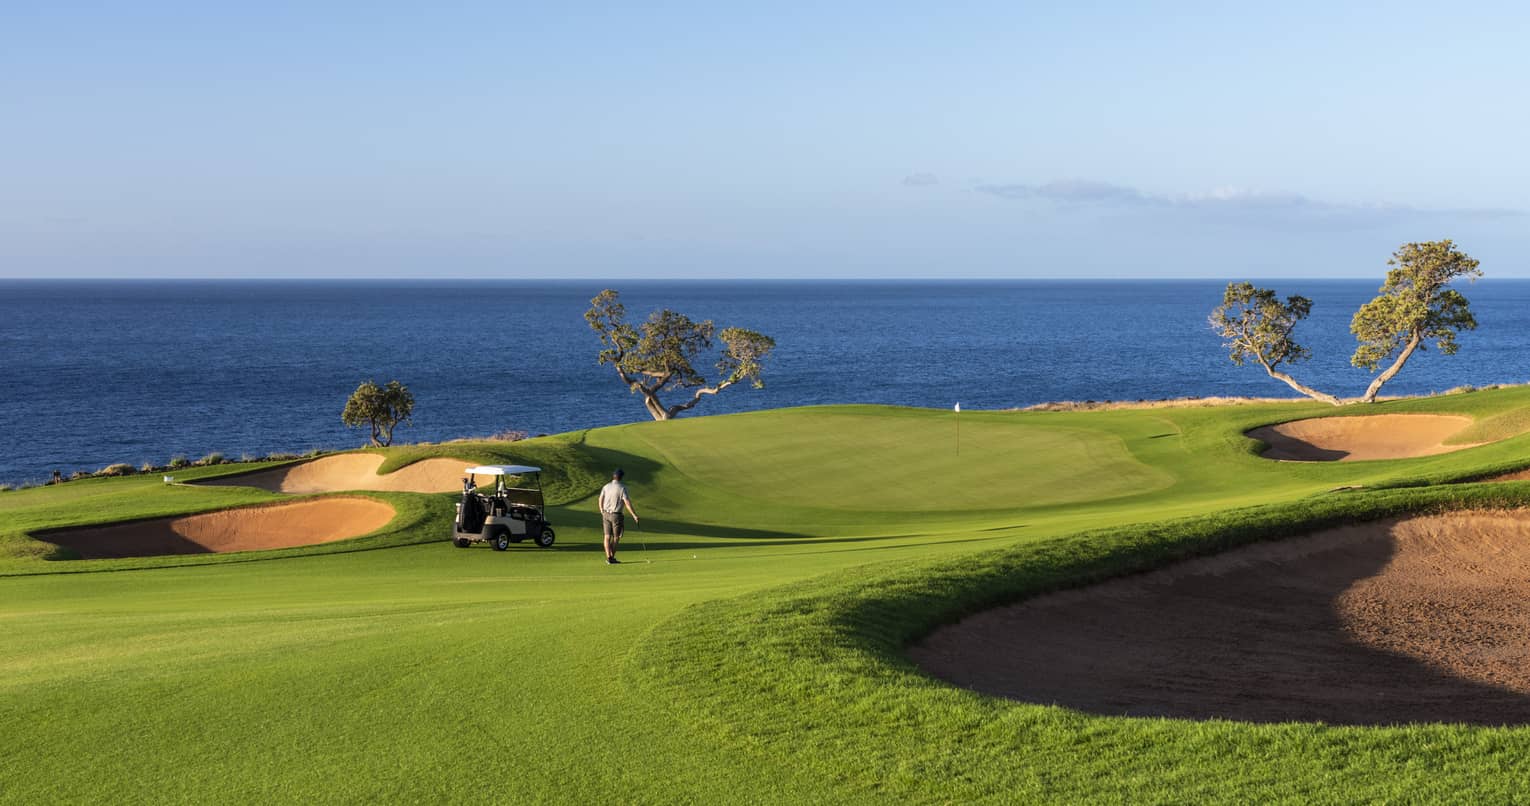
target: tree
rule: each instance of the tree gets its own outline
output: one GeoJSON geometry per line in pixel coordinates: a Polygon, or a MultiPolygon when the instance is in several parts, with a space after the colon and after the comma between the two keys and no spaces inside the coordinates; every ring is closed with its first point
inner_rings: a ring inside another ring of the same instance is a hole
{"type": "Polygon", "coordinates": [[[1209,318],[1212,329],[1225,339],[1231,361],[1241,367],[1249,358],[1254,360],[1272,377],[1282,381],[1303,395],[1335,405],[1342,405],[1338,397],[1310,388],[1278,368],[1283,364],[1290,365],[1309,359],[1311,352],[1293,339],[1292,332],[1297,323],[1309,315],[1312,301],[1302,296],[1289,296],[1283,303],[1272,289],[1257,288],[1250,282],[1228,283],[1222,304],[1213,311],[1209,318]]]}
{"type": "Polygon", "coordinates": [[[697,405],[703,397],[715,395],[732,385],[748,380],[755,389],[763,388],[762,365],[776,344],[773,339],[755,331],[732,327],[717,331],[712,320],[697,322],[669,308],[656,311],[637,327],[625,322],[625,310],[617,291],[608,288],[592,299],[585,318],[605,346],[598,358],[600,365],[611,364],[630,392],[643,395],[645,408],[655,420],[669,420],[697,405]],[[712,385],[694,366],[692,361],[714,349],[714,337],[723,344],[716,368],[720,380],[712,385]],[[677,390],[693,390],[689,399],[674,405],[663,404],[660,395],[677,390]]]}
{"type": "Polygon", "coordinates": [[[1456,248],[1450,239],[1440,241],[1403,244],[1388,262],[1390,268],[1378,296],[1360,308],[1352,319],[1351,330],[1360,344],[1351,360],[1353,365],[1374,372],[1380,364],[1396,354],[1396,360],[1372,381],[1361,400],[1367,403],[1374,402],[1382,386],[1396,375],[1416,350],[1425,350],[1425,340],[1433,340],[1442,354],[1451,355],[1457,352],[1456,332],[1475,329],[1477,324],[1465,296],[1447,286],[1455,279],[1463,277],[1473,280],[1482,275],[1478,262],[1456,248]]]}
{"type": "Polygon", "coordinates": [[[342,421],[348,426],[353,428],[365,425],[370,428],[370,444],[375,447],[390,446],[395,428],[401,423],[410,423],[414,400],[407,387],[395,380],[382,387],[370,379],[358,386],[346,403],[342,413],[342,421]]]}

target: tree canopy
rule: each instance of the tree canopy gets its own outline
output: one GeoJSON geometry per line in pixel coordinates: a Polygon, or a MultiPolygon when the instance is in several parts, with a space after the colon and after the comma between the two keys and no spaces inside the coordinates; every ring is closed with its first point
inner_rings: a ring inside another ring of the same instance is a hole
{"type": "Polygon", "coordinates": [[[1305,297],[1292,295],[1282,301],[1273,289],[1259,288],[1248,282],[1234,282],[1227,285],[1222,303],[1209,316],[1210,327],[1224,339],[1232,363],[1241,366],[1248,360],[1254,360],[1272,377],[1284,382],[1304,395],[1336,405],[1342,402],[1337,398],[1304,385],[1279,368],[1282,364],[1291,365],[1309,359],[1310,351],[1295,340],[1292,334],[1296,324],[1310,315],[1311,301],[1305,297]]]}
{"type": "Polygon", "coordinates": [[[656,420],[669,420],[697,405],[703,397],[714,395],[731,386],[747,380],[754,388],[763,388],[763,365],[776,343],[767,335],[734,326],[718,331],[712,320],[697,322],[671,309],[656,310],[638,326],[626,322],[626,310],[616,290],[606,289],[591,300],[591,308],[584,314],[588,325],[597,333],[604,348],[598,355],[599,364],[611,364],[632,393],[642,395],[647,412],[656,420]],[[718,381],[710,383],[694,363],[716,349],[715,341],[721,341],[721,353],[715,365],[718,381]],[[679,404],[667,405],[661,399],[662,393],[691,389],[691,396],[679,404]]]}
{"type": "Polygon", "coordinates": [[[1396,375],[1415,351],[1427,349],[1425,341],[1433,341],[1442,354],[1451,355],[1458,350],[1456,335],[1459,331],[1475,329],[1477,324],[1466,297],[1448,286],[1454,280],[1463,277],[1473,280],[1482,275],[1478,261],[1457,249],[1451,240],[1403,244],[1387,263],[1391,267],[1377,297],[1360,308],[1352,318],[1351,329],[1359,344],[1351,359],[1352,365],[1374,372],[1384,362],[1395,355],[1393,363],[1373,380],[1361,400],[1373,403],[1382,386],[1396,375]]]}
{"type": "Polygon", "coordinates": [[[367,380],[359,385],[347,401],[342,413],[342,421],[349,427],[369,426],[370,432],[370,444],[378,447],[390,445],[397,425],[411,422],[414,399],[408,388],[395,379],[384,386],[378,386],[373,380],[367,380]]]}

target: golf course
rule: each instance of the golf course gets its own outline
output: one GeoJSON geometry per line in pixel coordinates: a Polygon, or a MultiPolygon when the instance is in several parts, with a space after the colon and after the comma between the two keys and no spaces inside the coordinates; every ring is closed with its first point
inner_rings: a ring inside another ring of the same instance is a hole
{"type": "Polygon", "coordinates": [[[0,802],[271,802],[858,803],[881,802],[1509,802],[1521,798],[1530,760],[1530,478],[1530,386],[1334,407],[1313,401],[1064,411],[960,411],[912,408],[823,406],[639,423],[508,442],[472,441],[375,449],[303,462],[235,464],[64,483],[0,493],[0,802]],[[540,467],[555,545],[456,548],[449,540],[461,466],[517,463],[540,467]],[[616,566],[604,564],[595,494],[620,467],[642,524],[629,521],[616,566]]]}

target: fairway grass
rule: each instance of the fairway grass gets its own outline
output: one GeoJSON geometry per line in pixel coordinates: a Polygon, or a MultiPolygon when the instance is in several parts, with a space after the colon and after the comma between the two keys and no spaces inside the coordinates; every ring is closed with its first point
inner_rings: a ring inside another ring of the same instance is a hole
{"type": "MultiPolygon", "coordinates": [[[[387,450],[382,473],[432,455],[547,466],[554,548],[455,549],[446,542],[454,496],[375,492],[400,514],[372,536],[303,549],[181,558],[59,560],[28,534],[40,529],[184,514],[285,498],[255,488],[165,486],[156,478],[96,480],[0,494],[0,736],[6,736],[0,790],[4,802],[329,801],[617,802],[1142,801],[1513,799],[1530,761],[1530,730],[1429,725],[1376,729],[1115,718],[988,698],[923,676],[901,655],[906,642],[965,614],[1041,592],[1334,524],[1440,509],[1530,505],[1530,483],[1450,484],[1530,467],[1530,435],[1416,460],[1310,464],[1267,462],[1244,432],[1261,425],[1334,412],[1329,406],[1298,402],[1230,407],[1082,412],[962,412],[960,457],[951,412],[854,406],[805,408],[622,426],[516,443],[466,443],[387,450]],[[624,467],[642,528],[630,524],[619,566],[604,566],[591,495],[612,467],[624,467]]],[[[1506,435],[1530,402],[1530,389],[1507,389],[1364,406],[1363,412],[1462,414],[1506,435]]],[[[252,469],[226,465],[196,475],[252,469]]]]}

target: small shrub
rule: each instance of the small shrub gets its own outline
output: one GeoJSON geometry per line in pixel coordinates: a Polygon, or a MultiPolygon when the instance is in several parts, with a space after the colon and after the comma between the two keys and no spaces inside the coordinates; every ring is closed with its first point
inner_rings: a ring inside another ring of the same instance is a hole
{"type": "Polygon", "coordinates": [[[516,429],[508,429],[499,432],[489,437],[489,441],[510,442],[515,442],[528,439],[530,435],[527,431],[516,429]]]}
{"type": "Polygon", "coordinates": [[[116,463],[108,466],[97,472],[96,475],[110,477],[125,476],[134,474],[135,470],[131,464],[125,463],[116,463]]]}
{"type": "Polygon", "coordinates": [[[246,452],[241,454],[238,461],[241,463],[250,463],[258,460],[256,457],[246,452]]]}
{"type": "Polygon", "coordinates": [[[302,457],[294,453],[282,452],[273,452],[264,457],[264,461],[288,461],[297,459],[302,457]]]}
{"type": "Polygon", "coordinates": [[[154,473],[158,468],[151,463],[145,461],[139,468],[139,473],[154,473]]]}
{"type": "Polygon", "coordinates": [[[8,484],[0,484],[0,493],[7,492],[11,491],[13,489],[12,485],[8,484]]]}
{"type": "Polygon", "coordinates": [[[310,459],[318,457],[325,452],[319,448],[315,448],[302,455],[306,458],[310,459]]]}
{"type": "Polygon", "coordinates": [[[179,469],[192,466],[190,461],[185,455],[177,455],[172,457],[167,466],[170,469],[179,469]]]}
{"type": "Polygon", "coordinates": [[[79,480],[89,478],[93,475],[90,471],[78,470],[72,473],[69,477],[69,481],[79,480]]]}
{"type": "Polygon", "coordinates": [[[222,464],[225,460],[224,455],[220,452],[212,452],[199,459],[196,464],[202,466],[208,466],[222,464]]]}
{"type": "Polygon", "coordinates": [[[1466,384],[1449,389],[1444,392],[1445,395],[1451,395],[1471,392],[1476,391],[1476,387],[1470,384],[1466,384]]]}

